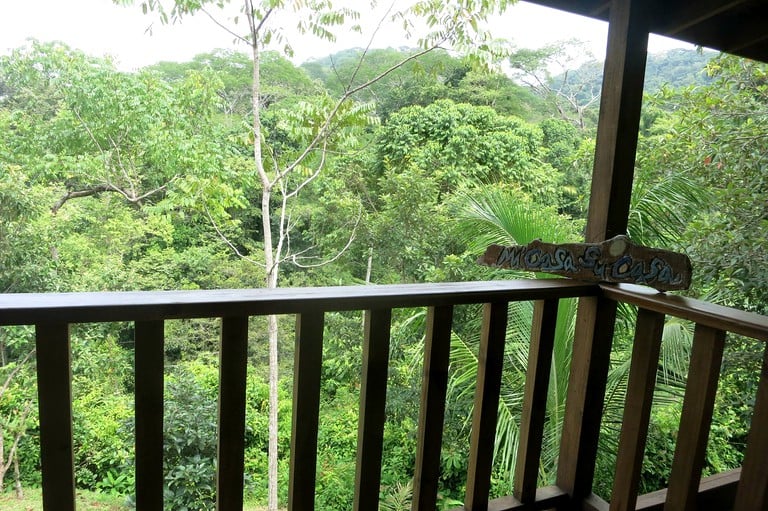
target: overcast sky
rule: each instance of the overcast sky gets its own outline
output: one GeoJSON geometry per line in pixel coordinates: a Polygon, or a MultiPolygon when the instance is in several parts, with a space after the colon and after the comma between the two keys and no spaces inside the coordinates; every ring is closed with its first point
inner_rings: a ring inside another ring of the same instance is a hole
{"type": "MultiPolygon", "coordinates": [[[[139,6],[123,7],[114,5],[111,0],[0,0],[0,54],[22,45],[30,37],[45,41],[57,40],[96,56],[108,54],[114,56],[120,68],[131,70],[162,60],[186,61],[196,54],[218,48],[234,48],[233,37],[202,15],[187,19],[182,24],[163,26],[151,15],[143,15],[139,6]],[[152,34],[147,33],[147,28],[153,24],[152,34]]],[[[494,36],[511,40],[519,47],[536,48],[548,43],[571,38],[586,41],[596,57],[601,58],[605,51],[607,24],[521,2],[510,9],[503,18],[494,20],[491,26],[494,36]]],[[[319,58],[341,49],[367,45],[368,38],[341,32],[335,44],[319,41],[311,37],[293,37],[291,41],[296,54],[294,60],[298,63],[311,58],[319,58]]],[[[381,31],[372,46],[381,47],[408,45],[407,41],[395,35],[394,31],[381,31]]],[[[659,51],[677,46],[692,48],[691,46],[654,36],[651,41],[651,51],[659,51]]],[[[378,16],[370,15],[361,21],[372,27],[378,16]]],[[[360,6],[362,1],[352,3],[360,6]]]]}

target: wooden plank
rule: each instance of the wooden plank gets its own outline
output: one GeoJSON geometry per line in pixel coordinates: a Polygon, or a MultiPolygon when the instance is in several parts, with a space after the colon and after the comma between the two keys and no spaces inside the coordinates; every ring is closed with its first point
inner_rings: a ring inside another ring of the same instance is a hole
{"type": "Polygon", "coordinates": [[[599,288],[594,284],[558,279],[538,279],[534,280],[509,280],[453,283],[347,286],[304,288],[173,291],[144,291],[128,292],[0,294],[0,325],[30,325],[44,321],[89,322],[104,322],[207,317],[223,317],[302,313],[318,310],[328,311],[357,310],[483,303],[494,300],[511,301],[574,297],[598,294],[599,288]]]}
{"type": "MultiPolygon", "coordinates": [[[[512,496],[507,496],[493,499],[488,502],[488,511],[536,511],[541,510],[564,509],[569,500],[569,495],[557,486],[548,486],[537,489],[535,502],[523,503],[512,496]]],[[[466,507],[454,508],[452,511],[466,511],[466,507]]]]}
{"type": "Polygon", "coordinates": [[[358,431],[358,441],[354,499],[353,510],[358,511],[378,510],[380,485],[387,383],[391,320],[391,309],[365,311],[365,332],[358,431]]]}
{"type": "Polygon", "coordinates": [[[620,234],[626,234],[641,110],[648,41],[648,16],[649,2],[645,0],[613,0],[610,8],[608,38],[596,142],[595,158],[586,232],[586,243],[598,243],[620,234]]]}
{"type": "Polygon", "coordinates": [[[291,454],[289,480],[288,509],[299,511],[314,509],[317,458],[317,447],[322,365],[322,354],[324,330],[324,312],[317,311],[297,315],[294,360],[293,408],[292,417],[291,454]]]}
{"type": "Polygon", "coordinates": [[[725,340],[725,332],[700,325],[696,325],[681,420],[669,483],[665,511],[688,511],[696,508],[696,496],[699,485],[704,462],[725,340]]]}
{"type": "Polygon", "coordinates": [[[248,316],[226,317],[222,319],[220,347],[219,382],[218,436],[217,499],[216,509],[222,511],[233,509],[242,509],[243,503],[245,428],[245,411],[247,364],[248,360],[248,316]]]}
{"type": "Polygon", "coordinates": [[[162,511],[164,478],[163,473],[163,423],[164,371],[164,321],[135,322],[135,412],[136,436],[135,440],[136,500],[137,509],[152,511],[162,511]]]}
{"type": "Polygon", "coordinates": [[[526,245],[514,245],[510,246],[490,245],[478,262],[488,266],[561,275],[575,279],[596,282],[629,283],[644,285],[660,290],[682,290],[690,288],[692,268],[690,260],[687,255],[666,250],[637,245],[624,235],[618,235],[609,240],[597,243],[547,243],[537,239],[526,245]]]}
{"type": "Polygon", "coordinates": [[[768,509],[768,457],[768,348],[764,355],[759,386],[758,388],[744,460],[742,465],[741,480],[737,493],[734,507],[735,511],[760,510],[768,509]]]}
{"type": "Polygon", "coordinates": [[[591,494],[597,449],[616,313],[616,303],[602,298],[589,297],[580,299],[576,322],[573,353],[571,364],[558,466],[557,485],[565,490],[575,502],[580,502],[591,494]]]}
{"type": "Polygon", "coordinates": [[[42,473],[42,482],[43,506],[44,510],[75,511],[75,490],[72,429],[71,357],[69,333],[69,325],[65,323],[37,323],[36,330],[37,382],[38,386],[40,442],[40,457],[42,473]]]}
{"type": "Polygon", "coordinates": [[[519,443],[514,478],[514,496],[521,502],[525,503],[535,501],[540,460],[550,374],[557,320],[558,300],[536,301],[534,308],[534,313],[529,350],[523,406],[519,437],[519,443]]]}
{"type": "Polygon", "coordinates": [[[424,351],[424,358],[415,471],[413,479],[413,490],[412,511],[432,511],[436,509],[440,470],[440,458],[442,442],[452,329],[453,308],[449,306],[428,309],[424,351]]]}
{"type": "MultiPolygon", "coordinates": [[[[739,481],[741,468],[730,471],[713,475],[702,479],[698,489],[697,498],[698,509],[702,511],[706,510],[719,511],[731,508],[739,481]]],[[[637,500],[636,511],[662,511],[666,500],[667,490],[663,489],[655,492],[639,496],[637,500]]]]}
{"type": "Polygon", "coordinates": [[[764,316],[676,295],[669,295],[653,291],[639,286],[623,285],[602,285],[601,288],[606,296],[614,300],[629,303],[644,308],[691,321],[695,323],[753,338],[764,341],[768,341],[768,316],[764,316]]]}
{"type": "Polygon", "coordinates": [[[653,32],[662,34],[670,37],[682,31],[706,21],[714,18],[718,15],[748,2],[750,0],[699,0],[695,2],[679,2],[672,4],[664,2],[665,16],[659,16],[655,18],[652,28],[653,32]]]}
{"type": "Polygon", "coordinates": [[[508,302],[493,302],[484,305],[482,331],[478,356],[478,366],[477,383],[474,400],[472,428],[470,443],[470,453],[465,500],[465,510],[470,511],[485,511],[488,505],[499,399],[508,314],[508,302]]]}
{"type": "Polygon", "coordinates": [[[610,511],[634,511],[637,498],[637,493],[646,442],[665,318],[663,314],[641,309],[638,313],[630,370],[616,464],[616,471],[611,496],[610,511]]]}

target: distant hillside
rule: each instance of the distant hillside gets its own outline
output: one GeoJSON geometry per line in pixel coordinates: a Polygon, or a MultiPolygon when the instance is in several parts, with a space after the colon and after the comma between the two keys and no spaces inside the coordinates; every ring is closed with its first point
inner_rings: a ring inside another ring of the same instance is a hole
{"type": "MultiPolygon", "coordinates": [[[[658,91],[664,85],[672,88],[709,83],[710,79],[704,71],[707,62],[718,53],[710,51],[700,52],[695,50],[681,49],[672,49],[665,52],[648,55],[645,83],[645,91],[651,93],[658,91]]],[[[602,79],[602,64],[595,61],[583,63],[579,68],[568,71],[568,84],[574,84],[585,90],[599,90],[599,86],[602,79]],[[595,86],[584,87],[583,84],[590,83],[595,86]]],[[[563,82],[563,74],[552,77],[552,84],[558,84],[563,82]]]]}

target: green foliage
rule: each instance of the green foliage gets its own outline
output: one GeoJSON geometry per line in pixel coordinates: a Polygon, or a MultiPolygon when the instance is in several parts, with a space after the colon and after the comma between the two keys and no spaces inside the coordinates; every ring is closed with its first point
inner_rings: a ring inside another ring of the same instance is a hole
{"type": "Polygon", "coordinates": [[[165,506],[183,511],[190,510],[213,510],[215,506],[215,462],[217,449],[216,436],[216,399],[198,381],[194,376],[182,369],[169,378],[166,385],[164,419],[164,472],[165,476],[164,495],[165,506]]]}

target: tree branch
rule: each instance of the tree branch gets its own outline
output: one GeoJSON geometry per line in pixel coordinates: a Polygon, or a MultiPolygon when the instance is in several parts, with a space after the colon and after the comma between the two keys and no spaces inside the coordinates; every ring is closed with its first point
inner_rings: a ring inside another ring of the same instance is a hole
{"type": "Polygon", "coordinates": [[[246,261],[250,263],[260,267],[265,268],[265,265],[241,253],[239,250],[220,229],[216,222],[213,218],[208,209],[207,206],[204,205],[205,212],[214,229],[222,240],[230,247],[237,256],[246,261]]]}

